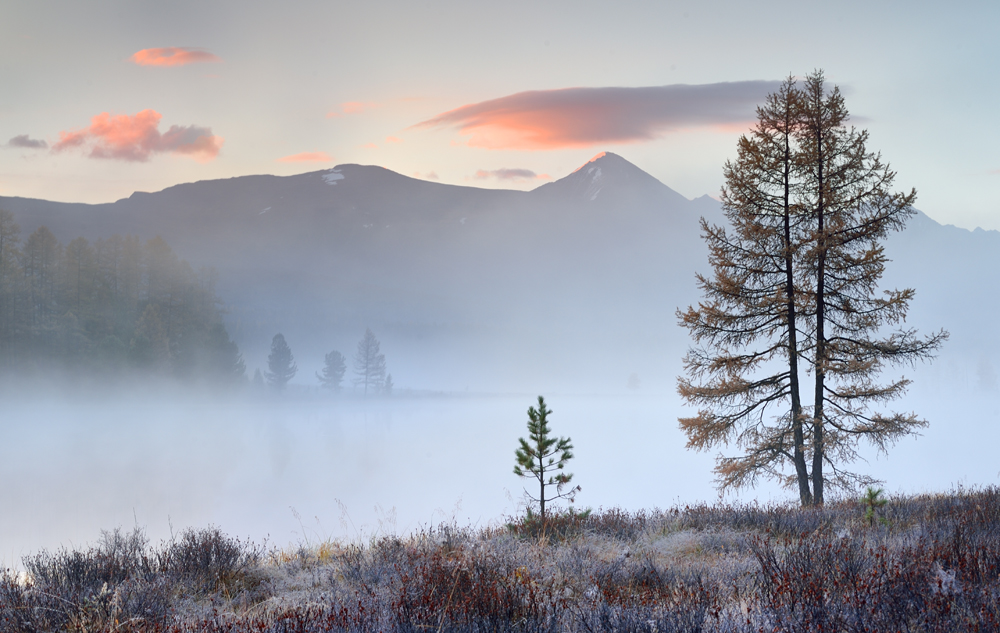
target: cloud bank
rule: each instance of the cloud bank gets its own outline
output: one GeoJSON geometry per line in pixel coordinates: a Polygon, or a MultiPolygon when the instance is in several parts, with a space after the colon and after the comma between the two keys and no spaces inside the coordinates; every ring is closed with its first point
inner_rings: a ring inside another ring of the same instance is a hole
{"type": "Polygon", "coordinates": [[[493,149],[520,149],[524,150],[574,148],[611,143],[628,143],[652,140],[668,132],[699,127],[728,127],[751,123],[755,120],[756,106],[781,85],[779,81],[744,81],[697,85],[680,84],[655,87],[637,87],[573,88],[523,92],[454,109],[417,124],[416,128],[453,128],[470,137],[469,146],[493,149]]]}
{"type": "Polygon", "coordinates": [[[165,48],[153,48],[140,50],[131,57],[132,61],[138,65],[147,66],[180,66],[195,63],[222,62],[221,58],[202,49],[179,47],[167,47],[165,48]]]}
{"type": "Polygon", "coordinates": [[[325,163],[334,160],[325,152],[305,152],[288,156],[277,159],[277,162],[291,163],[304,162],[320,162],[325,163]]]}
{"type": "Polygon", "coordinates": [[[551,179],[547,174],[537,174],[532,170],[520,168],[506,168],[495,170],[478,170],[473,177],[474,179],[481,180],[490,178],[494,178],[500,180],[522,180],[551,179]]]}
{"type": "Polygon", "coordinates": [[[18,135],[10,139],[7,146],[12,148],[35,149],[44,149],[48,147],[48,145],[46,141],[38,139],[31,139],[28,135],[24,134],[25,135],[18,135]]]}
{"type": "Polygon", "coordinates": [[[111,159],[135,162],[147,162],[153,154],[168,153],[187,155],[202,162],[214,159],[218,154],[224,142],[222,137],[213,135],[211,129],[197,126],[172,126],[162,135],[158,129],[162,114],[148,108],[132,116],[122,115],[113,116],[106,112],[97,115],[92,118],[90,126],[81,130],[61,131],[59,141],[51,150],[58,152],[76,148],[89,149],[89,158],[111,159]]]}

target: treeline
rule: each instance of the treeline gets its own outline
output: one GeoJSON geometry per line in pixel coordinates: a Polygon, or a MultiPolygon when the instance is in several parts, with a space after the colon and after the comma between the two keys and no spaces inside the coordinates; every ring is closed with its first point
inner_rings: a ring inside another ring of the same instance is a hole
{"type": "Polygon", "coordinates": [[[190,379],[240,383],[245,380],[245,367],[240,352],[223,325],[213,270],[195,270],[185,261],[180,260],[160,236],[143,243],[137,236],[116,236],[91,242],[80,236],[63,246],[46,226],[38,228],[24,240],[11,212],[0,210],[0,363],[8,370],[41,370],[56,365],[72,369],[138,373],[190,379]]]}
{"type": "MultiPolygon", "coordinates": [[[[356,390],[366,397],[370,395],[391,396],[394,388],[392,377],[387,371],[385,356],[380,350],[380,343],[371,330],[367,328],[364,337],[359,341],[354,359],[354,375],[353,383],[356,390]]],[[[297,364],[283,334],[279,333],[272,338],[271,352],[268,357],[268,371],[263,374],[259,368],[255,371],[253,382],[255,389],[262,391],[268,388],[276,393],[282,393],[286,388],[288,383],[298,372],[297,364]]],[[[347,368],[346,359],[339,351],[333,350],[325,355],[325,361],[322,371],[315,374],[323,390],[333,394],[339,394],[342,390],[342,385],[347,368]]]]}

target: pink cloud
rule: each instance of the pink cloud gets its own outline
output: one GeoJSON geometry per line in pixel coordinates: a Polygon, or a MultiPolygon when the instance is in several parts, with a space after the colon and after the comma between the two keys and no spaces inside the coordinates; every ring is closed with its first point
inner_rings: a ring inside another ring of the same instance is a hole
{"type": "Polygon", "coordinates": [[[304,152],[298,154],[287,156],[277,159],[277,162],[293,163],[298,162],[319,162],[323,163],[332,162],[333,159],[326,152],[304,152]]]}
{"type": "Polygon", "coordinates": [[[374,143],[367,143],[365,144],[360,147],[367,149],[377,149],[378,145],[374,143]]]}
{"type": "Polygon", "coordinates": [[[457,108],[417,124],[415,128],[454,128],[464,135],[470,135],[467,145],[491,149],[525,149],[529,150],[585,147],[597,144],[638,142],[651,140],[671,131],[700,127],[744,129],[755,120],[755,106],[780,86],[778,81],[745,81],[728,83],[629,88],[573,88],[524,92],[457,108]]]}
{"type": "Polygon", "coordinates": [[[532,170],[520,168],[504,168],[490,171],[484,170],[479,170],[474,174],[473,178],[479,180],[494,178],[500,180],[547,180],[552,178],[546,174],[537,174],[532,170]]]}
{"type": "Polygon", "coordinates": [[[393,136],[387,136],[385,140],[388,143],[398,144],[403,142],[402,140],[397,137],[393,136]]]}
{"type": "Polygon", "coordinates": [[[203,49],[179,47],[167,47],[165,48],[156,48],[144,49],[137,52],[130,58],[135,64],[146,66],[180,66],[195,63],[222,62],[221,58],[203,49]]]}
{"type": "Polygon", "coordinates": [[[340,111],[331,111],[325,116],[328,118],[332,118],[339,117],[351,114],[357,114],[373,108],[379,107],[379,104],[354,101],[340,103],[340,111]]]}
{"type": "Polygon", "coordinates": [[[171,126],[163,135],[158,130],[161,114],[148,108],[132,116],[126,115],[113,116],[106,112],[97,115],[92,118],[90,126],[81,130],[59,132],[60,139],[51,150],[57,152],[79,147],[90,147],[89,157],[93,158],[122,160],[136,162],[147,162],[152,154],[169,153],[188,155],[204,163],[216,158],[224,142],[223,138],[212,134],[211,129],[197,126],[171,126]]]}

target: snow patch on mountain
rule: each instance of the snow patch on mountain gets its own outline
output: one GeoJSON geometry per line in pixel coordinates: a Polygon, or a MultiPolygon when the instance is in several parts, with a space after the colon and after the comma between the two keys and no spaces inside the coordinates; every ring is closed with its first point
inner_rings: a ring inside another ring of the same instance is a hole
{"type": "Polygon", "coordinates": [[[336,182],[344,179],[344,175],[340,173],[339,169],[333,168],[326,174],[322,175],[323,180],[329,185],[334,186],[338,183],[336,182]]]}
{"type": "MultiPolygon", "coordinates": [[[[596,199],[602,188],[600,184],[602,173],[601,168],[592,166],[588,170],[587,174],[591,177],[591,181],[584,195],[592,201],[596,199]]],[[[599,157],[605,155],[602,152],[599,157]]]]}

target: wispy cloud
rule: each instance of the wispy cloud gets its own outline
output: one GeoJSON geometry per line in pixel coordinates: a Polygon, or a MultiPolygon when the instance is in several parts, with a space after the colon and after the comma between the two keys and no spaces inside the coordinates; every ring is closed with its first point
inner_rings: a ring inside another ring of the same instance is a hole
{"type": "Polygon", "coordinates": [[[18,135],[10,139],[6,146],[13,148],[32,149],[44,149],[48,147],[47,141],[43,140],[30,138],[27,134],[23,135],[18,135]]]}
{"type": "Polygon", "coordinates": [[[323,163],[332,162],[333,158],[329,156],[326,152],[305,152],[288,156],[277,159],[277,162],[291,163],[306,162],[316,162],[323,163]]]}
{"type": "Polygon", "coordinates": [[[171,126],[163,135],[158,130],[161,114],[149,108],[134,115],[121,115],[113,116],[106,112],[93,116],[90,126],[83,129],[59,132],[60,139],[51,150],[59,152],[75,148],[89,149],[89,158],[112,159],[136,162],[146,162],[153,154],[168,153],[188,155],[200,161],[210,161],[217,156],[224,142],[222,137],[213,135],[211,129],[197,126],[171,126]]]}
{"type": "Polygon", "coordinates": [[[326,117],[329,118],[341,117],[347,115],[360,113],[367,110],[379,107],[381,104],[355,101],[342,102],[339,107],[339,111],[333,110],[327,113],[326,117]]]}
{"type": "Polygon", "coordinates": [[[222,62],[221,58],[203,49],[197,48],[175,47],[167,47],[165,48],[151,48],[138,51],[130,58],[134,63],[144,66],[179,66],[197,63],[222,62]]]}
{"type": "Polygon", "coordinates": [[[535,180],[539,179],[546,180],[552,178],[547,174],[537,174],[532,170],[520,168],[506,168],[494,170],[478,170],[472,178],[479,180],[492,178],[500,180],[535,180]]]}
{"type": "Polygon", "coordinates": [[[403,142],[400,138],[393,136],[387,136],[385,140],[386,143],[399,144],[403,142]]]}
{"type": "Polygon", "coordinates": [[[781,85],[776,81],[744,81],[739,82],[692,85],[679,84],[654,87],[573,88],[523,92],[450,110],[413,126],[417,128],[452,128],[469,137],[468,145],[491,149],[552,149],[582,147],[610,143],[626,143],[652,140],[668,132],[697,127],[734,127],[755,121],[755,106],[781,85]]]}

